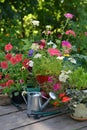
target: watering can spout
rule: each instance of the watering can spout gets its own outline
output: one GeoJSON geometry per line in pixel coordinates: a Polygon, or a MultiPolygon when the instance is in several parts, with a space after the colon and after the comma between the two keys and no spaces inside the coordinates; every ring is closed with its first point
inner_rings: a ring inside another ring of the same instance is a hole
{"type": "Polygon", "coordinates": [[[52,92],[50,92],[49,95],[50,96],[47,100],[42,106],[40,101],[40,107],[42,111],[48,104],[51,99],[55,100],[56,99],[56,95],[52,92]]]}

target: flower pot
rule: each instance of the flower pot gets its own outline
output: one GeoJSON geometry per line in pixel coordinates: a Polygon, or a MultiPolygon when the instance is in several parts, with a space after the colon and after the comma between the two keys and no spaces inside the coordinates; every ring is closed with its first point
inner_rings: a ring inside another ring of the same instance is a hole
{"type": "Polygon", "coordinates": [[[1,106],[10,105],[11,103],[11,99],[8,95],[2,94],[0,94],[0,104],[1,106]]]}
{"type": "Polygon", "coordinates": [[[20,104],[22,104],[24,102],[23,98],[21,94],[21,92],[17,92],[16,91],[12,92],[12,98],[11,98],[13,103],[20,104]]]}
{"type": "Polygon", "coordinates": [[[72,118],[79,121],[83,121],[87,120],[87,108],[85,104],[81,103],[79,104],[74,108],[74,112],[70,115],[71,117],[72,118]]]}

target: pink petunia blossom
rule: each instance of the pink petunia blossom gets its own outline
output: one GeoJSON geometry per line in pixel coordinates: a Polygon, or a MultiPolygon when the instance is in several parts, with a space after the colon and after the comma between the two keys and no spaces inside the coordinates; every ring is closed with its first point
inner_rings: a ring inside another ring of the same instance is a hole
{"type": "Polygon", "coordinates": [[[72,19],[74,15],[70,13],[67,13],[63,15],[67,18],[72,19]]]}
{"type": "Polygon", "coordinates": [[[56,55],[57,56],[61,56],[61,52],[57,49],[53,48],[49,48],[48,51],[48,53],[52,56],[56,55]]]}
{"type": "Polygon", "coordinates": [[[62,41],[62,47],[65,47],[71,49],[72,47],[71,43],[67,41],[62,41]]]}
{"type": "Polygon", "coordinates": [[[56,91],[60,89],[61,87],[61,83],[58,83],[53,86],[53,90],[56,91]]]}

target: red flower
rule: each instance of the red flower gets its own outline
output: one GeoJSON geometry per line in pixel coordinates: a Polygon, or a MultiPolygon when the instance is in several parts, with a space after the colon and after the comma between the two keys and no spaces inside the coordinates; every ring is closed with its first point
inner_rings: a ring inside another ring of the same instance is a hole
{"type": "Polygon", "coordinates": [[[65,103],[70,101],[71,100],[70,97],[66,96],[65,95],[62,99],[62,102],[65,103]]]}
{"type": "Polygon", "coordinates": [[[41,84],[48,81],[49,76],[45,76],[39,75],[37,77],[36,75],[36,80],[41,84]]]}
{"type": "Polygon", "coordinates": [[[6,83],[0,83],[0,86],[5,87],[6,85],[6,83]]]}
{"type": "Polygon", "coordinates": [[[13,57],[11,57],[10,61],[14,66],[17,62],[17,60],[15,56],[13,57]]]}
{"type": "Polygon", "coordinates": [[[1,68],[6,69],[8,68],[8,63],[6,61],[2,61],[1,64],[1,68]]]}
{"type": "Polygon", "coordinates": [[[6,86],[10,87],[13,83],[14,85],[14,81],[10,79],[10,81],[9,79],[6,83],[6,86]]]}
{"type": "Polygon", "coordinates": [[[22,59],[22,54],[16,54],[16,56],[15,57],[17,62],[20,62],[22,59]]]}
{"type": "Polygon", "coordinates": [[[12,55],[13,54],[7,53],[5,56],[6,59],[9,60],[11,59],[12,55]]]}
{"type": "Polygon", "coordinates": [[[9,44],[5,45],[5,50],[8,51],[12,50],[13,47],[10,42],[9,44]]]}
{"type": "Polygon", "coordinates": [[[28,68],[29,66],[28,62],[29,64],[29,60],[28,59],[24,59],[24,61],[22,63],[25,68],[28,68]]]}
{"type": "Polygon", "coordinates": [[[61,98],[65,96],[65,93],[60,93],[59,96],[59,98],[61,98]]]}
{"type": "Polygon", "coordinates": [[[9,75],[5,75],[5,79],[9,79],[11,77],[9,75]]]}

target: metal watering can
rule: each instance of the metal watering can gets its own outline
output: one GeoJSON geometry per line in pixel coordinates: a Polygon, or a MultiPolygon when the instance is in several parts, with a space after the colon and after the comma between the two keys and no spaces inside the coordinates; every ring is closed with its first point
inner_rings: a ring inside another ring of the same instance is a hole
{"type": "Polygon", "coordinates": [[[27,115],[29,116],[33,114],[33,112],[35,112],[42,111],[47,105],[51,99],[55,100],[56,98],[55,94],[52,92],[49,93],[49,97],[43,105],[42,106],[42,102],[43,94],[42,96],[41,92],[34,91],[32,92],[23,91],[22,94],[24,100],[27,105],[27,115]],[[27,101],[25,97],[25,96],[27,93],[27,101]]]}

